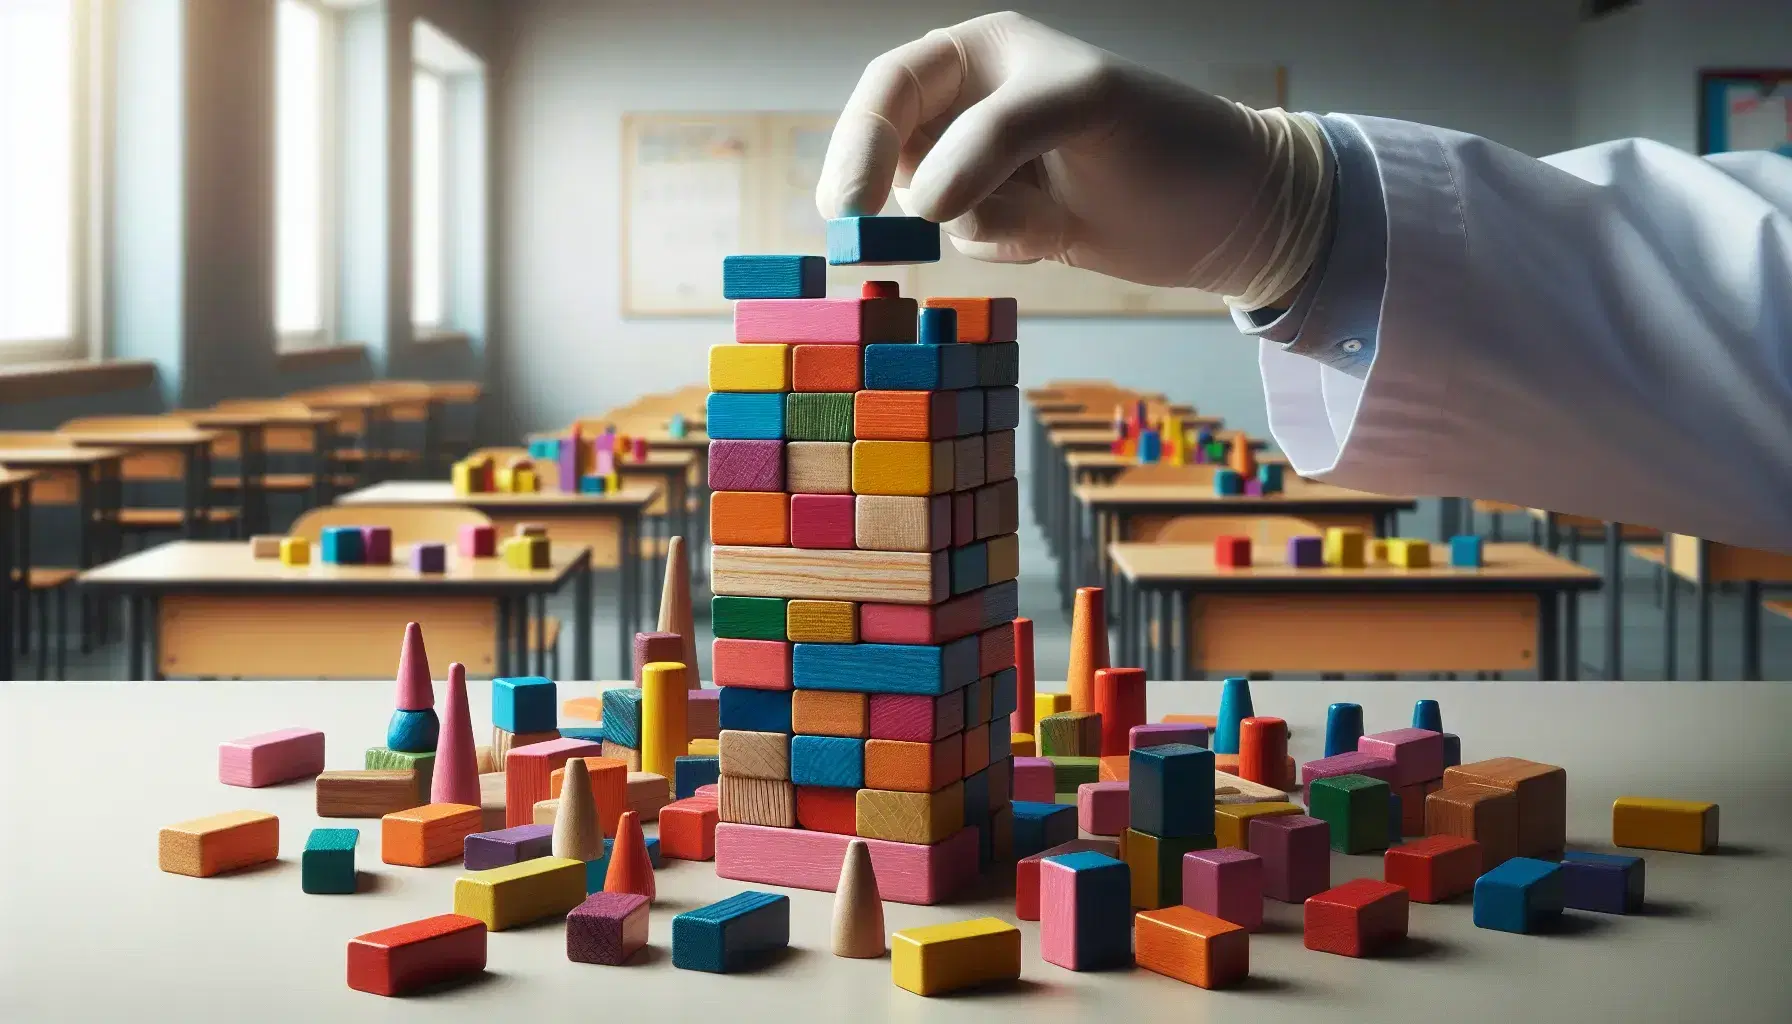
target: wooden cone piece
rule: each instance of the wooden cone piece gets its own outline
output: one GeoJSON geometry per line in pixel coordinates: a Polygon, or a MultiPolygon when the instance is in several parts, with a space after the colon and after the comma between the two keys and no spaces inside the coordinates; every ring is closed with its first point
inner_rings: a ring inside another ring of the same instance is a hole
{"type": "Polygon", "coordinates": [[[854,839],[848,844],[837,887],[832,922],[832,945],[835,956],[850,958],[880,958],[886,953],[883,908],[868,846],[862,839],[854,839]]]}
{"type": "Polygon", "coordinates": [[[433,686],[420,625],[414,621],[406,624],[397,676],[396,709],[402,711],[416,711],[433,710],[434,704],[433,686]]]}
{"type": "Polygon", "coordinates": [[[599,859],[603,854],[602,831],[595,810],[587,764],[583,758],[574,757],[566,760],[558,808],[554,823],[551,844],[552,855],[584,862],[599,859]]]}
{"type": "Polygon", "coordinates": [[[1067,676],[1067,686],[1071,699],[1071,711],[1094,712],[1094,673],[1099,669],[1110,667],[1104,590],[1097,587],[1082,587],[1075,592],[1070,653],[1067,676]]]}
{"type": "Polygon", "coordinates": [[[678,661],[686,666],[686,689],[700,689],[700,675],[695,644],[695,636],[689,579],[689,565],[683,537],[675,536],[669,539],[657,629],[660,633],[674,633],[682,637],[682,650],[678,661]]]}
{"type": "Polygon", "coordinates": [[[431,802],[479,806],[481,802],[478,759],[471,722],[464,664],[451,663],[448,670],[448,679],[431,785],[431,802]]]}
{"type": "MultiPolygon", "coordinates": [[[[622,812],[613,842],[604,887],[605,892],[639,894],[651,900],[656,896],[655,879],[637,812],[631,810],[622,812]]],[[[562,814],[565,808],[565,786],[570,780],[570,773],[563,782],[562,814]]]]}

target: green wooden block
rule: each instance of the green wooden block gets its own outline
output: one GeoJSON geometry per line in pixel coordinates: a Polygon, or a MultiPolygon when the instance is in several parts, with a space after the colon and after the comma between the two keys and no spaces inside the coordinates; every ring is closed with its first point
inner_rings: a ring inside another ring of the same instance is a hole
{"type": "Polygon", "coordinates": [[[355,854],[359,833],[356,828],[320,828],[311,830],[301,857],[301,890],[308,894],[354,894],[357,890],[356,879],[355,854]]]}
{"type": "Polygon", "coordinates": [[[1315,780],[1308,787],[1308,814],[1329,824],[1331,849],[1348,854],[1367,853],[1387,849],[1390,817],[1390,788],[1386,782],[1363,775],[1350,774],[1315,780]]]}
{"type": "Polygon", "coordinates": [[[1131,871],[1132,903],[1135,908],[1156,909],[1182,902],[1182,859],[1186,853],[1216,848],[1216,838],[1213,834],[1185,837],[1162,837],[1130,828],[1122,834],[1120,842],[1120,858],[1127,863],[1131,871]]]}
{"type": "Polygon", "coordinates": [[[715,637],[777,641],[786,641],[786,601],[778,598],[756,597],[717,596],[712,598],[712,624],[715,637]]]}
{"type": "Polygon", "coordinates": [[[1039,720],[1037,724],[1037,737],[1040,753],[1048,757],[1097,757],[1100,751],[1101,716],[1097,713],[1069,711],[1051,715],[1039,720]]]}
{"type": "Polygon", "coordinates": [[[431,791],[435,752],[417,753],[395,751],[385,747],[373,747],[366,751],[364,765],[365,770],[416,770],[420,797],[427,803],[431,791]]]}
{"type": "Polygon", "coordinates": [[[792,393],[786,395],[785,424],[785,438],[789,440],[810,441],[853,441],[853,393],[792,393]]]}
{"type": "Polygon", "coordinates": [[[1099,782],[1099,758],[1094,756],[1047,756],[1054,766],[1054,788],[1056,792],[1074,793],[1081,784],[1099,782]]]}

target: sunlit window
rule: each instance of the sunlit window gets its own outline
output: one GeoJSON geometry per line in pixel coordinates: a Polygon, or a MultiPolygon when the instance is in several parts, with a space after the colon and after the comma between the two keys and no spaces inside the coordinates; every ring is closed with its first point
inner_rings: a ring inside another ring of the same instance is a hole
{"type": "Polygon", "coordinates": [[[316,337],[324,328],[325,217],[324,200],[325,173],[324,32],[323,13],[305,0],[279,0],[277,11],[276,218],[276,328],[281,337],[316,337]]]}
{"type": "Polygon", "coordinates": [[[84,193],[78,150],[81,89],[77,78],[78,30],[76,0],[5,0],[0,3],[0,356],[56,345],[72,346],[76,340],[81,218],[78,203],[84,193]]]}
{"type": "Polygon", "coordinates": [[[445,81],[439,74],[420,69],[414,73],[412,104],[413,117],[412,318],[417,326],[438,327],[444,322],[445,228],[446,178],[445,81]]]}

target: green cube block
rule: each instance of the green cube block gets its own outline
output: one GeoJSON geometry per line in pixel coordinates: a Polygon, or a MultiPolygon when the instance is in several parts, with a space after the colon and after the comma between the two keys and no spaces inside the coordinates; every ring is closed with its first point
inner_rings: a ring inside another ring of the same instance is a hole
{"type": "Polygon", "coordinates": [[[1099,782],[1100,758],[1092,756],[1047,756],[1054,766],[1054,792],[1074,794],[1080,784],[1099,782]]]}
{"type": "Polygon", "coordinates": [[[1163,837],[1129,828],[1120,837],[1120,858],[1128,864],[1131,874],[1131,902],[1136,909],[1156,909],[1182,902],[1182,859],[1186,853],[1216,848],[1216,838],[1213,834],[1185,837],[1163,837]]]}
{"type": "Polygon", "coordinates": [[[785,395],[785,439],[797,441],[853,441],[853,410],[855,395],[851,393],[793,393],[785,395]]]}
{"type": "Polygon", "coordinates": [[[1363,775],[1351,774],[1316,780],[1309,785],[1308,814],[1329,824],[1331,848],[1349,855],[1384,850],[1388,845],[1391,789],[1386,782],[1363,775]]]}
{"type": "Polygon", "coordinates": [[[308,894],[352,894],[356,892],[355,852],[360,831],[354,828],[319,828],[311,830],[301,857],[301,890],[308,894]]]}
{"type": "Polygon", "coordinates": [[[712,598],[712,624],[715,638],[726,638],[777,641],[786,641],[786,601],[780,598],[717,596],[712,598]]]}
{"type": "Polygon", "coordinates": [[[392,750],[386,747],[373,747],[366,751],[364,765],[365,770],[412,770],[416,771],[420,799],[427,804],[431,792],[435,752],[414,753],[392,750]]]}
{"type": "Polygon", "coordinates": [[[1069,711],[1038,719],[1036,731],[1040,753],[1047,757],[1096,757],[1100,752],[1101,717],[1098,713],[1069,711]]]}

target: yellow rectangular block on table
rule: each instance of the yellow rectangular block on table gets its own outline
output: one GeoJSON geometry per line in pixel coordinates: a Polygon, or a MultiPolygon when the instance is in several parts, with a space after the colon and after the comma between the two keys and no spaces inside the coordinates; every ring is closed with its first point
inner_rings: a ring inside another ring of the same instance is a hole
{"type": "Polygon", "coordinates": [[[1429,542],[1423,539],[1395,538],[1387,541],[1388,560],[1396,566],[1415,569],[1429,567],[1431,563],[1429,542]]]}
{"type": "Polygon", "coordinates": [[[1011,733],[1011,751],[1013,756],[1020,757],[1031,757],[1036,756],[1036,740],[1032,734],[1024,733],[1011,733]]]}
{"type": "Polygon", "coordinates": [[[688,741],[687,754],[691,756],[719,756],[719,740],[711,738],[694,738],[688,741]]]}
{"type": "Polygon", "coordinates": [[[724,344],[712,346],[709,353],[708,386],[712,392],[782,392],[790,389],[790,346],[782,344],[724,344]]]}
{"type": "Polygon", "coordinates": [[[586,897],[586,865],[581,861],[557,857],[543,857],[482,871],[470,872],[457,878],[454,885],[453,912],[481,920],[491,932],[504,930],[556,915],[564,915],[580,905],[586,897]]]}
{"type": "Polygon", "coordinates": [[[963,827],[963,782],[954,782],[940,790],[930,793],[921,793],[868,789],[858,789],[856,796],[856,832],[859,837],[930,846],[945,839],[963,827]]]}
{"type": "Polygon", "coordinates": [[[1365,535],[1360,529],[1340,527],[1326,528],[1323,537],[1323,560],[1326,565],[1345,568],[1364,568],[1366,563],[1365,535]]]}
{"type": "Polygon", "coordinates": [[[1657,798],[1625,796],[1614,801],[1612,812],[1612,840],[1613,846],[1699,854],[1709,853],[1717,847],[1719,839],[1719,806],[1713,803],[1657,798]]]}
{"type": "Polygon", "coordinates": [[[478,470],[471,462],[463,460],[451,464],[451,482],[453,490],[457,494],[463,495],[474,493],[474,483],[478,470]]]}
{"type": "Polygon", "coordinates": [[[1369,558],[1374,563],[1384,563],[1388,561],[1388,540],[1381,538],[1373,538],[1368,541],[1369,558]]]}
{"type": "Polygon", "coordinates": [[[855,494],[918,496],[950,492],[954,485],[954,441],[925,442],[861,440],[853,442],[852,463],[852,487],[855,494]]]}
{"type": "Polygon", "coordinates": [[[310,563],[310,547],[309,540],[304,537],[285,537],[280,543],[278,555],[282,564],[292,567],[303,566],[310,563]]]}
{"type": "Polygon", "coordinates": [[[550,541],[545,536],[512,536],[501,542],[498,551],[506,567],[521,570],[547,569],[550,565],[550,541]]]}
{"type": "Polygon", "coordinates": [[[278,817],[270,813],[251,810],[239,810],[182,822],[162,828],[158,836],[158,864],[161,871],[198,877],[205,877],[278,859],[279,838],[278,817]]]}
{"type": "Polygon", "coordinates": [[[1063,692],[1041,693],[1036,692],[1034,697],[1035,707],[1035,721],[1041,720],[1055,714],[1070,711],[1072,707],[1070,694],[1063,692]]]}
{"type": "Polygon", "coordinates": [[[858,642],[858,605],[852,602],[820,600],[797,599],[789,601],[786,607],[787,626],[786,631],[787,639],[793,643],[837,643],[850,644],[858,642]]]}
{"type": "Polygon", "coordinates": [[[891,934],[892,980],[897,986],[924,996],[938,995],[981,985],[1018,981],[1021,964],[1021,933],[1014,924],[990,916],[966,921],[899,930],[891,934]]]}
{"type": "Polygon", "coordinates": [[[1286,802],[1259,802],[1223,804],[1215,803],[1215,834],[1217,847],[1248,850],[1249,821],[1257,817],[1263,817],[1304,813],[1300,806],[1286,802]]]}

